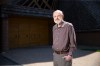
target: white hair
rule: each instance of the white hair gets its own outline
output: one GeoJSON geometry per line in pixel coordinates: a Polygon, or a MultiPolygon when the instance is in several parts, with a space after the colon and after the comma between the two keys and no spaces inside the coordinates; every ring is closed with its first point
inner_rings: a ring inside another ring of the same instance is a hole
{"type": "Polygon", "coordinates": [[[64,15],[62,11],[60,10],[55,10],[53,13],[53,14],[57,12],[58,13],[64,17],[64,15]]]}

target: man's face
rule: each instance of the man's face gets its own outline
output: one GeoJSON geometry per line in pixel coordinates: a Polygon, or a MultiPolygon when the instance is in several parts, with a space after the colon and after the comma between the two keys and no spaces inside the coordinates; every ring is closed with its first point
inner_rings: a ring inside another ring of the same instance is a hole
{"type": "Polygon", "coordinates": [[[53,14],[54,23],[55,22],[57,24],[59,24],[63,19],[63,17],[60,13],[56,12],[53,14]]]}

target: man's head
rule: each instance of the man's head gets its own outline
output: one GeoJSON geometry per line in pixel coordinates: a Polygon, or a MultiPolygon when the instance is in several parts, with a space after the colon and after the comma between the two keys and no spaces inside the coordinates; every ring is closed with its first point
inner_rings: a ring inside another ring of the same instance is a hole
{"type": "Polygon", "coordinates": [[[62,11],[61,10],[57,10],[53,12],[53,18],[55,23],[58,24],[63,20],[64,16],[62,11]]]}

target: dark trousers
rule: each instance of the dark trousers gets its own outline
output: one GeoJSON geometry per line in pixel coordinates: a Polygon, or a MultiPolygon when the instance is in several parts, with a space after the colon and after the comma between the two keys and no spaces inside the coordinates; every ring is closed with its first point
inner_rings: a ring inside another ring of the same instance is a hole
{"type": "Polygon", "coordinates": [[[63,57],[67,54],[59,54],[53,53],[53,60],[54,64],[53,62],[54,66],[72,66],[72,60],[70,61],[66,61],[63,57]]]}

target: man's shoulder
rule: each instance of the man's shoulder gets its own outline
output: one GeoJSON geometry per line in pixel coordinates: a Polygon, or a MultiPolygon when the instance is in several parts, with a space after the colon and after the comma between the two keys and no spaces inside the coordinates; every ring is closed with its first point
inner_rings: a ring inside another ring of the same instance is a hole
{"type": "Polygon", "coordinates": [[[64,22],[65,24],[69,26],[73,26],[73,24],[69,22],[65,21],[64,22]]]}
{"type": "Polygon", "coordinates": [[[57,24],[56,24],[52,26],[54,27],[53,28],[57,26],[57,24]]]}
{"type": "Polygon", "coordinates": [[[56,24],[54,25],[53,26],[53,31],[57,26],[57,24],[56,24]]]}

